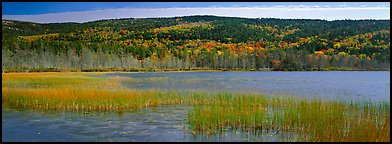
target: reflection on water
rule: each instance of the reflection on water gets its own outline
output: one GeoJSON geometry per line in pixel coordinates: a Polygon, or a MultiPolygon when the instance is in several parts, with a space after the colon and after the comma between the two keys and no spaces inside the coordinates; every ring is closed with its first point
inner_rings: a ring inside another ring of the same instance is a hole
{"type": "Polygon", "coordinates": [[[50,141],[54,142],[69,141],[106,141],[110,142],[123,141],[295,141],[295,139],[287,136],[286,134],[273,132],[245,132],[238,130],[226,130],[219,134],[211,135],[194,135],[189,131],[187,121],[187,113],[190,107],[185,107],[180,105],[170,106],[156,107],[120,112],[71,112],[37,111],[26,109],[2,107],[2,142],[13,141],[26,141],[31,142],[36,141],[45,142],[50,141]]]}
{"type": "Polygon", "coordinates": [[[186,133],[187,111],[188,107],[178,106],[170,106],[165,108],[159,107],[142,109],[138,110],[120,112],[91,112],[87,113],[77,112],[39,112],[31,110],[21,110],[3,107],[2,110],[3,123],[2,133],[2,141],[181,141],[191,138],[189,133],[186,133]]]}
{"type": "Polygon", "coordinates": [[[329,98],[342,100],[365,101],[390,101],[390,76],[389,72],[349,71],[334,71],[330,72],[168,72],[164,73],[160,72],[132,73],[115,73],[105,75],[107,76],[113,76],[128,77],[132,79],[123,80],[123,85],[130,88],[139,89],[191,89],[213,91],[226,91],[237,92],[258,93],[278,95],[289,95],[320,98],[329,98]]]}

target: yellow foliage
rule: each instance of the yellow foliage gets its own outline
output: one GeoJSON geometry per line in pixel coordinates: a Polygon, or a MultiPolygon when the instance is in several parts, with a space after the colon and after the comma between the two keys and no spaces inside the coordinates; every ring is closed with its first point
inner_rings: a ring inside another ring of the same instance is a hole
{"type": "Polygon", "coordinates": [[[252,47],[246,47],[246,51],[249,52],[249,53],[254,51],[254,48],[252,47]]]}
{"type": "Polygon", "coordinates": [[[340,43],[336,43],[336,45],[335,43],[333,47],[336,48],[340,48],[341,46],[341,44],[340,43]]]}
{"type": "Polygon", "coordinates": [[[30,41],[32,41],[38,39],[47,38],[48,37],[59,36],[59,34],[58,33],[54,33],[52,34],[44,34],[40,35],[26,36],[19,36],[19,38],[24,39],[30,41]]]}
{"type": "Polygon", "coordinates": [[[193,23],[185,23],[173,26],[158,28],[151,29],[150,31],[155,33],[160,32],[168,32],[170,30],[184,30],[189,31],[190,28],[199,26],[204,27],[211,27],[209,23],[210,22],[197,22],[193,23]]]}
{"type": "Polygon", "coordinates": [[[362,58],[366,58],[366,54],[361,54],[357,57],[362,58]]]}
{"type": "Polygon", "coordinates": [[[330,48],[327,50],[327,53],[332,54],[334,53],[334,49],[330,48]]]}
{"type": "Polygon", "coordinates": [[[315,54],[319,55],[323,55],[325,54],[321,51],[316,51],[315,54]]]}
{"type": "Polygon", "coordinates": [[[301,43],[305,43],[309,40],[305,38],[304,38],[300,38],[299,41],[301,43]]]}
{"type": "Polygon", "coordinates": [[[347,53],[343,52],[339,52],[338,55],[345,56],[347,56],[347,53]]]}

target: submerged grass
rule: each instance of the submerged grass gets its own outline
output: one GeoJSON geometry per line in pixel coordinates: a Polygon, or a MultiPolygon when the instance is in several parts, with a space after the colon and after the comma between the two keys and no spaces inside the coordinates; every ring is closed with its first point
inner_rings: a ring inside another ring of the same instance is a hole
{"type": "Polygon", "coordinates": [[[390,102],[370,103],[358,103],[312,99],[305,99],[290,97],[274,97],[258,94],[246,94],[223,92],[209,92],[186,90],[160,90],[156,89],[144,90],[126,89],[121,86],[121,81],[131,81],[136,79],[120,77],[114,77],[108,78],[99,76],[101,73],[7,73],[2,75],[2,103],[17,106],[34,108],[40,110],[99,111],[107,111],[132,109],[170,104],[184,104],[193,106],[188,115],[189,125],[194,134],[213,134],[229,128],[247,131],[254,131],[258,130],[276,133],[286,133],[297,136],[296,141],[390,141],[390,102]]]}

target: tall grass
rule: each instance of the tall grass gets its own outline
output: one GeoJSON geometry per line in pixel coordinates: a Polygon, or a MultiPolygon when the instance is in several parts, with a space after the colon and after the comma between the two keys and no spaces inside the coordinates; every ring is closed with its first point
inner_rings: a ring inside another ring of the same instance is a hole
{"type": "MultiPolygon", "coordinates": [[[[133,81],[137,79],[118,77],[105,78],[96,73],[20,73],[16,74],[8,73],[2,75],[2,103],[41,110],[99,111],[123,110],[171,104],[184,104],[193,106],[188,115],[189,125],[194,134],[213,134],[229,128],[247,131],[262,131],[276,133],[284,133],[296,136],[295,140],[300,141],[390,141],[390,102],[370,103],[357,103],[315,99],[309,99],[290,97],[274,97],[258,94],[247,94],[223,92],[213,92],[182,90],[162,90],[154,89],[144,90],[126,89],[121,86],[121,81],[133,81]]],[[[156,81],[163,81],[161,78],[156,81]]]]}
{"type": "Polygon", "coordinates": [[[246,131],[253,130],[261,130],[276,133],[282,132],[291,135],[298,135],[297,140],[300,141],[376,141],[390,141],[390,104],[385,102],[377,103],[353,104],[336,101],[330,101],[298,99],[287,97],[268,98],[264,96],[242,95],[232,95],[228,94],[229,99],[218,99],[212,103],[195,107],[189,112],[189,119],[191,127],[194,131],[209,134],[218,132],[225,128],[240,129],[246,131]]]}
{"type": "Polygon", "coordinates": [[[172,91],[156,90],[152,89],[148,90],[133,90],[124,88],[120,85],[121,81],[131,81],[137,79],[115,77],[107,78],[103,78],[97,73],[20,73],[16,74],[12,73],[2,74],[2,102],[5,104],[10,104],[25,107],[31,107],[35,109],[46,109],[65,110],[100,110],[104,111],[123,110],[133,108],[138,108],[170,104],[192,104],[204,103],[208,100],[205,92],[179,91],[172,91]]]}

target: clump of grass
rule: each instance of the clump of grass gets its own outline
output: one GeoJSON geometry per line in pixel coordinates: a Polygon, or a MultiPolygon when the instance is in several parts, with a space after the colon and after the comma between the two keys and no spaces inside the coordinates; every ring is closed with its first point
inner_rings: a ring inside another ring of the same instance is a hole
{"type": "Polygon", "coordinates": [[[250,130],[262,127],[262,119],[267,112],[267,107],[268,97],[263,95],[248,95],[225,93],[218,93],[214,96],[211,96],[209,102],[201,105],[195,106],[193,110],[189,114],[189,118],[190,124],[194,130],[204,132],[210,133],[214,133],[227,127],[234,128],[239,128],[245,130],[250,130]]]}
{"type": "Polygon", "coordinates": [[[134,79],[119,77],[104,78],[99,75],[103,73],[16,73],[8,73],[2,75],[2,100],[3,104],[9,104],[17,106],[26,107],[42,110],[86,110],[105,111],[122,110],[146,107],[170,104],[181,104],[202,103],[207,101],[207,97],[205,93],[195,93],[184,91],[147,90],[137,90],[125,89],[120,85],[121,81],[134,79]],[[193,97],[197,97],[199,98],[190,99],[193,97]]]}
{"type": "Polygon", "coordinates": [[[97,77],[101,74],[93,73],[72,73],[74,72],[66,73],[56,73],[10,73],[2,74],[2,88],[15,88],[19,89],[28,88],[60,88],[58,87],[64,88],[71,87],[69,88],[82,87],[86,89],[89,88],[113,88],[120,87],[118,80],[114,79],[106,79],[102,77],[97,77]]]}
{"type": "Polygon", "coordinates": [[[212,103],[193,108],[189,114],[189,122],[193,130],[196,132],[211,134],[218,132],[224,128],[239,129],[246,131],[253,130],[262,130],[277,133],[281,132],[298,135],[297,141],[390,141],[390,106],[388,102],[377,103],[355,104],[336,101],[324,101],[315,99],[311,100],[303,99],[296,99],[288,97],[280,97],[268,98],[261,95],[257,96],[249,95],[232,95],[228,94],[225,99],[218,99],[212,103]]]}
{"type": "Polygon", "coordinates": [[[106,89],[92,89],[94,90],[78,89],[52,88],[49,90],[44,88],[36,89],[13,89],[3,88],[2,92],[3,96],[3,103],[7,102],[18,106],[27,107],[31,107],[35,109],[41,109],[45,110],[49,109],[54,110],[71,110],[104,111],[121,110],[154,106],[166,104],[174,104],[181,103],[180,99],[175,97],[169,93],[163,93],[152,90],[148,91],[124,90],[118,90],[114,91],[106,89]]]}

